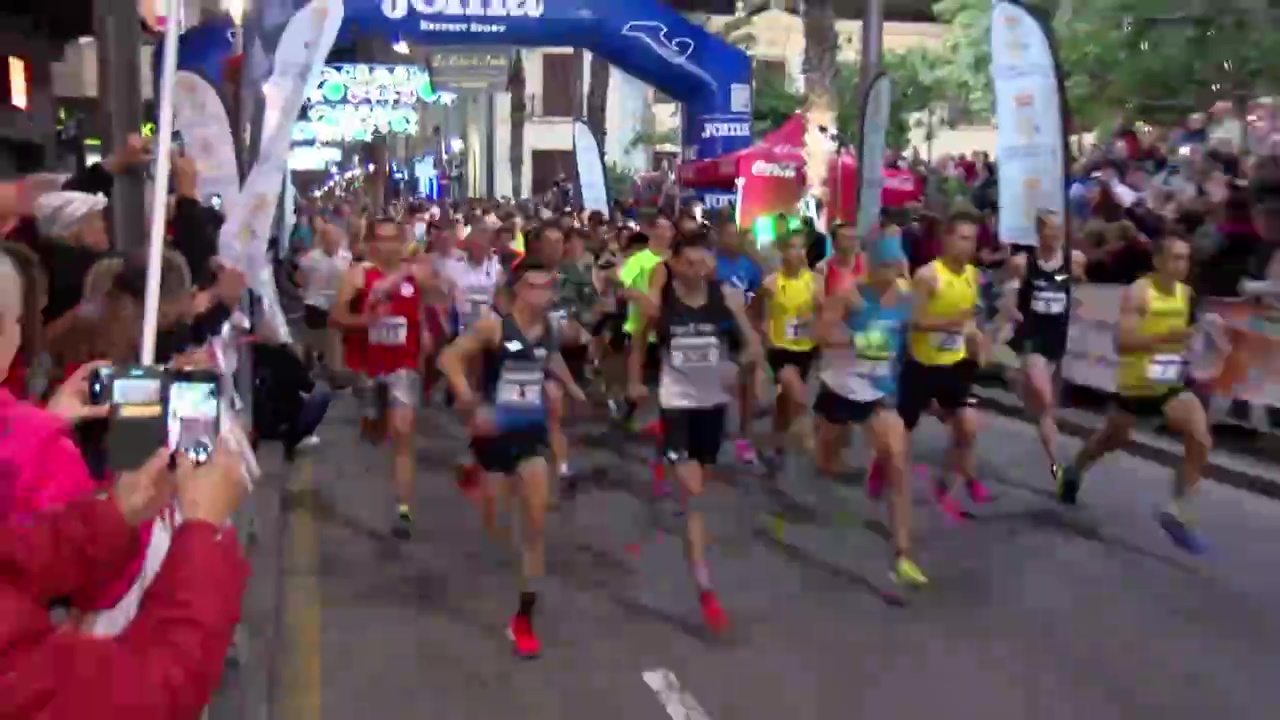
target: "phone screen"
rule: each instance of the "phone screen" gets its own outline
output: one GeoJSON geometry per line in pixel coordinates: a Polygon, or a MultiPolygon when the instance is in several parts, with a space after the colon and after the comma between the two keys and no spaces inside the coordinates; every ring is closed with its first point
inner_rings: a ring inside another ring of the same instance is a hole
{"type": "Polygon", "coordinates": [[[160,378],[148,377],[126,377],[114,378],[111,384],[111,402],[118,407],[118,416],[126,418],[135,418],[158,417],[161,413],[163,382],[160,378]]]}
{"type": "Polygon", "coordinates": [[[195,464],[205,463],[209,458],[219,433],[219,390],[216,380],[176,380],[169,387],[169,409],[167,421],[168,445],[172,451],[183,451],[195,464]]]}
{"type": "Polygon", "coordinates": [[[210,199],[210,207],[215,210],[221,211],[222,207],[222,197],[218,194],[214,194],[210,199]]]}

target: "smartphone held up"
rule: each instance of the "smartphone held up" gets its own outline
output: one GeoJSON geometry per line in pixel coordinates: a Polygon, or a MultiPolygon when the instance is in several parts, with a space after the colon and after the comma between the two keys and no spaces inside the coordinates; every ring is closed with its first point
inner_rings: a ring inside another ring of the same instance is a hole
{"type": "Polygon", "coordinates": [[[109,404],[111,408],[107,422],[107,464],[112,471],[136,470],[161,445],[175,453],[182,452],[192,463],[201,464],[209,460],[220,433],[222,396],[220,376],[213,370],[173,370],[140,366],[118,367],[106,366],[95,370],[89,377],[89,401],[95,404],[109,404]]]}

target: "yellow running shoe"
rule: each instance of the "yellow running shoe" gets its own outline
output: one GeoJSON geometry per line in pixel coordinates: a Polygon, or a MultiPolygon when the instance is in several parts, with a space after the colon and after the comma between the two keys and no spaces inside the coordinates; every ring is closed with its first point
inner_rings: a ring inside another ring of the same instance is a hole
{"type": "Polygon", "coordinates": [[[909,558],[905,556],[899,556],[895,561],[892,573],[893,580],[898,584],[912,586],[923,586],[928,584],[928,579],[917,565],[909,558]]]}

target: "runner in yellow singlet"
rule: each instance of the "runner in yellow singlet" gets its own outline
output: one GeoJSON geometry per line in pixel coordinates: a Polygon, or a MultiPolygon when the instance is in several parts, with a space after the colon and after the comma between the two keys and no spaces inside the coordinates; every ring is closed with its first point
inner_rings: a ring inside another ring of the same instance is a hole
{"type": "MultiPolygon", "coordinates": [[[[1171,504],[1158,515],[1161,526],[1177,546],[1195,555],[1204,551],[1204,543],[1194,528],[1187,507],[1213,444],[1205,406],[1187,387],[1187,350],[1189,341],[1198,332],[1191,290],[1184,282],[1190,267],[1191,244],[1181,236],[1167,235],[1155,247],[1154,272],[1127,287],[1122,297],[1116,340],[1118,359],[1114,403],[1102,428],[1086,441],[1074,461],[1064,472],[1058,498],[1065,504],[1075,504],[1084,471],[1106,454],[1125,447],[1139,418],[1162,418],[1170,429],[1182,436],[1184,449],[1182,465],[1177,475],[1171,504]]],[[[1201,317],[1199,325],[1211,333],[1222,332],[1222,319],[1212,314],[1201,317]]]]}
{"type": "MultiPolygon", "coordinates": [[[[822,284],[819,277],[807,267],[806,249],[807,239],[803,233],[795,233],[786,238],[781,245],[781,268],[764,280],[760,294],[765,305],[765,318],[768,342],[767,359],[775,381],[780,386],[773,418],[773,431],[779,437],[791,430],[805,449],[811,449],[813,442],[812,423],[806,416],[809,404],[808,378],[816,353],[814,327],[822,293],[822,284]]],[[[783,450],[779,446],[774,457],[780,459],[783,450]]]]}
{"type": "Polygon", "coordinates": [[[934,495],[943,513],[952,519],[960,519],[961,511],[946,475],[953,467],[964,482],[973,502],[989,502],[990,495],[976,477],[975,441],[977,430],[977,407],[970,393],[977,369],[984,360],[986,341],[976,323],[979,300],[979,274],[972,261],[976,249],[977,229],[982,217],[973,212],[961,211],[952,214],[946,221],[942,253],[937,259],[917,270],[913,279],[913,315],[908,340],[908,353],[903,363],[899,384],[898,410],[908,430],[913,430],[921,416],[935,404],[951,430],[952,443],[942,475],[935,484],[934,495]]]}

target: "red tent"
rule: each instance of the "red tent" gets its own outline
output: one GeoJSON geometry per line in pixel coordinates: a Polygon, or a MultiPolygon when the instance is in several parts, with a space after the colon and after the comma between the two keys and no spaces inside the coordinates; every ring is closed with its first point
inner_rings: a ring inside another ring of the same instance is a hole
{"type": "MultiPolygon", "coordinates": [[[[804,184],[804,142],[806,123],[803,115],[798,112],[751,147],[719,157],[681,164],[677,170],[681,186],[688,188],[713,188],[733,190],[739,178],[764,177],[795,177],[798,183],[804,184]]],[[[838,217],[851,218],[855,217],[860,179],[856,157],[852,148],[844,148],[839,159],[833,158],[827,180],[829,197],[840,196],[838,217]]],[[[909,172],[886,168],[882,196],[883,206],[896,207],[920,200],[922,190],[909,172]]]]}
{"type": "MultiPolygon", "coordinates": [[[[720,157],[681,164],[678,169],[679,182],[684,187],[734,189],[738,178],[754,176],[779,176],[795,177],[800,184],[804,182],[803,170],[805,165],[804,144],[806,125],[804,115],[797,113],[752,146],[720,157]]],[[[857,161],[851,149],[845,148],[839,160],[839,188],[843,201],[843,216],[850,216],[855,205],[858,182],[857,161]]],[[[837,185],[837,160],[833,157],[827,183],[833,197],[837,185]]]]}

